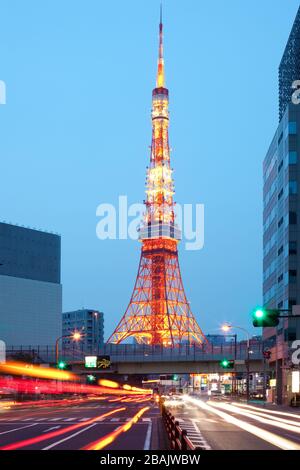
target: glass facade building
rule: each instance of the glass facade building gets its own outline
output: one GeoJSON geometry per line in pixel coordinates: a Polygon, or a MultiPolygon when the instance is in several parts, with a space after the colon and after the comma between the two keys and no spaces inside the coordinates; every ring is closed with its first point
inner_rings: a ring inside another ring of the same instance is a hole
{"type": "Polygon", "coordinates": [[[63,345],[65,349],[71,348],[76,348],[88,354],[96,354],[100,348],[104,345],[104,317],[103,313],[92,309],[82,309],[80,310],[63,313],[62,318],[63,318],[62,325],[62,332],[63,336],[71,335],[76,331],[83,333],[83,336],[79,343],[76,343],[69,338],[63,338],[63,345]]]}
{"type": "Polygon", "coordinates": [[[300,302],[300,286],[299,282],[300,274],[297,269],[298,261],[298,253],[300,246],[299,226],[300,222],[299,201],[300,180],[299,175],[300,137],[300,106],[289,103],[273,139],[263,164],[264,185],[263,196],[263,304],[271,307],[287,309],[300,302]]]}
{"type": "Polygon", "coordinates": [[[8,347],[48,345],[54,344],[61,331],[62,293],[62,287],[60,281],[61,257],[61,237],[57,235],[10,224],[0,223],[0,340],[4,341],[8,347]]]}
{"type": "MultiPolygon", "coordinates": [[[[263,163],[263,303],[265,307],[288,310],[292,313],[293,307],[300,304],[300,268],[299,264],[300,248],[300,105],[292,103],[293,82],[300,79],[300,8],[296,16],[279,68],[279,124],[271,143],[263,163]]],[[[279,404],[288,403],[291,397],[291,383],[289,369],[292,342],[296,339],[300,325],[296,318],[281,318],[278,327],[264,328],[263,335],[265,347],[271,350],[270,368],[275,372],[276,384],[270,401],[275,401],[279,404]]]]}

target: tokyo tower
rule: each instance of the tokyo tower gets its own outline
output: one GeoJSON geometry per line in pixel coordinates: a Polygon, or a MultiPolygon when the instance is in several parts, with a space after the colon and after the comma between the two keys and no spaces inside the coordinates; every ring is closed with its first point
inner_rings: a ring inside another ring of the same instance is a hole
{"type": "Polygon", "coordinates": [[[139,239],[142,245],[141,254],[137,277],[131,299],[124,315],[113,333],[108,340],[109,343],[119,343],[131,337],[141,344],[160,345],[167,347],[173,347],[183,342],[189,343],[201,343],[206,342],[206,338],[197,323],[192,313],[185,294],[180,271],[177,246],[181,236],[180,230],[175,223],[173,194],[174,188],[170,163],[170,152],[168,135],[169,121],[169,95],[168,90],[165,86],[165,77],[163,51],[163,34],[162,13],[160,13],[159,36],[159,49],[156,85],[152,93],[152,141],[149,167],[147,169],[146,186],[145,215],[139,231],[139,239]]]}

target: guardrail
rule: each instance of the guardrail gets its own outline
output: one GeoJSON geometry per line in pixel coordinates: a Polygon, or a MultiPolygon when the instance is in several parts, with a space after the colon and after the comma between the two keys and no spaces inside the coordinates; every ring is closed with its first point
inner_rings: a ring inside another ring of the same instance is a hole
{"type": "Polygon", "coordinates": [[[200,448],[193,445],[187,434],[187,430],[181,428],[178,421],[176,421],[175,417],[171,413],[171,412],[167,410],[164,404],[161,404],[161,411],[162,419],[168,439],[170,450],[180,450],[184,451],[189,450],[196,450],[200,448]]]}
{"type": "MultiPolygon", "coordinates": [[[[109,355],[112,362],[152,362],[177,361],[175,362],[216,361],[220,360],[225,357],[228,359],[247,359],[247,345],[245,341],[241,341],[235,345],[231,343],[218,346],[211,344],[194,345],[185,344],[179,345],[173,348],[168,348],[161,346],[154,346],[134,344],[106,344],[93,351],[85,351],[83,345],[77,344],[69,348],[62,348],[60,351],[60,357],[71,361],[84,361],[84,355],[109,355]]],[[[7,357],[27,356],[51,363],[55,361],[55,349],[54,345],[46,346],[41,345],[33,346],[28,345],[18,346],[6,346],[7,357]]],[[[262,341],[254,340],[250,340],[250,347],[251,351],[250,360],[256,360],[262,358],[263,345],[262,341]]]]}

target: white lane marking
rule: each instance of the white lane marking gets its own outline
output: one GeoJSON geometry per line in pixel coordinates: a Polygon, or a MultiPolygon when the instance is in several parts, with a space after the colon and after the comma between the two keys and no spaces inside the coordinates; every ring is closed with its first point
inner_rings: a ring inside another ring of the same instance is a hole
{"type": "Polygon", "coordinates": [[[58,426],[53,426],[43,431],[43,433],[45,433],[49,431],[57,429],[61,427],[60,425],[56,425],[58,426]]]}
{"type": "Polygon", "coordinates": [[[38,419],[33,418],[31,419],[37,422],[38,421],[42,421],[48,419],[44,417],[40,418],[36,418],[38,419]]]}
{"type": "Polygon", "coordinates": [[[62,420],[66,422],[70,421],[73,421],[77,418],[73,417],[71,418],[69,418],[62,420]]]}
{"type": "Polygon", "coordinates": [[[114,422],[119,422],[120,420],[120,418],[113,418],[109,421],[114,422]]]}
{"type": "Polygon", "coordinates": [[[58,421],[63,418],[57,417],[59,418],[55,418],[49,419],[50,422],[54,421],[58,421]]]}
{"type": "Polygon", "coordinates": [[[21,421],[23,422],[32,420],[34,418],[31,417],[29,418],[28,418],[20,420],[21,421]]]}
{"type": "Polygon", "coordinates": [[[48,450],[78,435],[93,427],[97,425],[98,424],[94,423],[93,424],[65,438],[55,442],[44,448],[41,450],[48,450]]]}
{"type": "Polygon", "coordinates": [[[151,418],[142,418],[142,421],[145,422],[151,422],[151,418]]]}
{"type": "Polygon", "coordinates": [[[88,420],[91,419],[86,417],[84,418],[79,419],[80,422],[83,422],[88,420]]]}
{"type": "Polygon", "coordinates": [[[149,451],[151,443],[152,429],[152,421],[150,421],[148,425],[145,441],[143,450],[147,451],[148,449],[149,451]]]}
{"type": "Polygon", "coordinates": [[[24,426],[10,430],[2,432],[0,432],[0,435],[9,433],[17,431],[23,429],[35,426],[38,424],[34,423],[26,426],[24,426]]]}
{"type": "Polygon", "coordinates": [[[200,429],[199,428],[196,423],[195,420],[192,420],[193,425],[195,430],[198,434],[198,439],[201,443],[201,447],[202,447],[206,450],[211,450],[211,448],[207,441],[206,440],[203,436],[200,429]]]}

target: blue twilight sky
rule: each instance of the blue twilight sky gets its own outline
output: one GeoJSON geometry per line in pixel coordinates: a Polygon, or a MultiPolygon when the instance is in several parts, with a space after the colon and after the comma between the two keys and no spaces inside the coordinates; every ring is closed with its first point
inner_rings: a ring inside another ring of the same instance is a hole
{"type": "MultiPolygon", "coordinates": [[[[63,310],[87,307],[105,311],[106,337],[124,313],[134,285],[140,252],[139,243],[134,241],[99,241],[96,237],[96,207],[103,202],[116,204],[119,196],[127,194],[130,204],[144,199],[145,169],[149,159],[151,93],[155,80],[158,39],[159,0],[86,0],[53,0],[46,2],[35,0],[0,0],[0,77],[7,85],[7,104],[0,107],[0,220],[59,232],[62,237],[63,310]]],[[[206,333],[215,333],[224,319],[248,327],[251,308],[261,302],[262,258],[262,161],[278,122],[277,69],[299,4],[298,0],[217,0],[206,2],[198,0],[164,0],[165,50],[167,85],[170,91],[172,165],[175,169],[176,199],[179,203],[205,203],[205,247],[200,251],[180,250],[180,261],[185,288],[195,316],[206,333]]]]}

